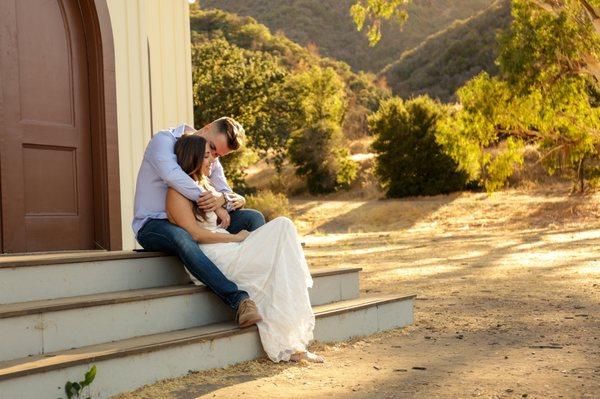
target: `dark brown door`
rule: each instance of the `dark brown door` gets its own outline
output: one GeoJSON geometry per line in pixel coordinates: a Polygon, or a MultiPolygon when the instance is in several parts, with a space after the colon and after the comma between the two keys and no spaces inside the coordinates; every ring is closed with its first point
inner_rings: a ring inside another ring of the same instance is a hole
{"type": "Polygon", "coordinates": [[[28,252],[93,248],[93,215],[90,119],[86,47],[81,12],[77,0],[0,0],[0,181],[2,212],[2,240],[3,252],[28,252]]]}

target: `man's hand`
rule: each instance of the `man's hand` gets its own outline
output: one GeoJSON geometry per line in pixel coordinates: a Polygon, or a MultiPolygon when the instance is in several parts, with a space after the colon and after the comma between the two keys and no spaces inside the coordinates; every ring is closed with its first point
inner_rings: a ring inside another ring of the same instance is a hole
{"type": "Polygon", "coordinates": [[[232,210],[236,210],[241,208],[245,206],[246,202],[245,198],[237,193],[231,192],[230,193],[226,193],[226,198],[231,206],[232,206],[232,210]]]}
{"type": "Polygon", "coordinates": [[[231,218],[228,211],[225,209],[221,207],[219,207],[219,208],[215,210],[215,212],[218,217],[220,221],[218,227],[222,227],[222,228],[226,229],[230,226],[231,218]]]}
{"type": "Polygon", "coordinates": [[[225,199],[222,193],[216,192],[218,193],[213,193],[212,191],[206,190],[200,196],[197,203],[200,208],[206,212],[211,211],[215,211],[219,208],[225,203],[225,199]]]}
{"type": "Polygon", "coordinates": [[[233,206],[233,209],[237,209],[236,210],[244,207],[246,203],[246,201],[244,197],[240,195],[236,195],[236,198],[231,202],[233,206]]]}

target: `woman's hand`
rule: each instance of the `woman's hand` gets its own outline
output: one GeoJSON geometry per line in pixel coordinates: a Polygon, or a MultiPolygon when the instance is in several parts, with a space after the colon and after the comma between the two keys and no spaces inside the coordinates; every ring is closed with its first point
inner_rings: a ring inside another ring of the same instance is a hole
{"type": "Polygon", "coordinates": [[[230,226],[231,218],[228,212],[228,211],[223,208],[218,208],[214,211],[218,217],[221,223],[217,226],[226,229],[230,226]]]}
{"type": "Polygon", "coordinates": [[[246,230],[242,230],[236,234],[235,235],[236,239],[238,239],[238,242],[244,241],[250,234],[251,233],[246,230]]]}

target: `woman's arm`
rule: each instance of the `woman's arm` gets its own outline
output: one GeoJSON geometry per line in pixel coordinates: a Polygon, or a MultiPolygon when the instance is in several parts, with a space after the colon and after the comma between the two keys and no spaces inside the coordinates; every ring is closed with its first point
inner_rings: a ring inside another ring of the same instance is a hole
{"type": "Polygon", "coordinates": [[[192,203],[185,197],[174,189],[169,188],[167,192],[166,203],[166,210],[170,222],[175,224],[184,229],[189,233],[196,242],[203,244],[234,242],[243,241],[249,233],[241,232],[237,234],[231,234],[212,232],[199,226],[193,211],[192,203]]]}

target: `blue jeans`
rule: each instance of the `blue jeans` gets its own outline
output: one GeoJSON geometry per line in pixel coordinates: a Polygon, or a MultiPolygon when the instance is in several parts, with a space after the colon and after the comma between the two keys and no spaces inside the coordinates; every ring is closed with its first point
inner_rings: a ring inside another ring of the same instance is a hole
{"type": "Polygon", "coordinates": [[[263,215],[258,211],[251,209],[241,209],[230,212],[231,221],[229,226],[227,229],[231,234],[235,234],[242,230],[253,231],[257,229],[265,224],[265,219],[263,215]]]}
{"type": "MultiPolygon", "coordinates": [[[[227,279],[211,260],[204,254],[188,232],[164,219],[151,219],[144,224],[138,233],[137,240],[143,248],[149,251],[157,251],[175,255],[179,258],[190,273],[209,288],[222,300],[233,309],[237,310],[240,302],[249,296],[246,291],[239,290],[236,284],[227,279]]],[[[253,231],[264,224],[264,218],[260,212],[246,209],[231,212],[231,222],[228,229],[233,235],[243,229],[253,231]]]]}

